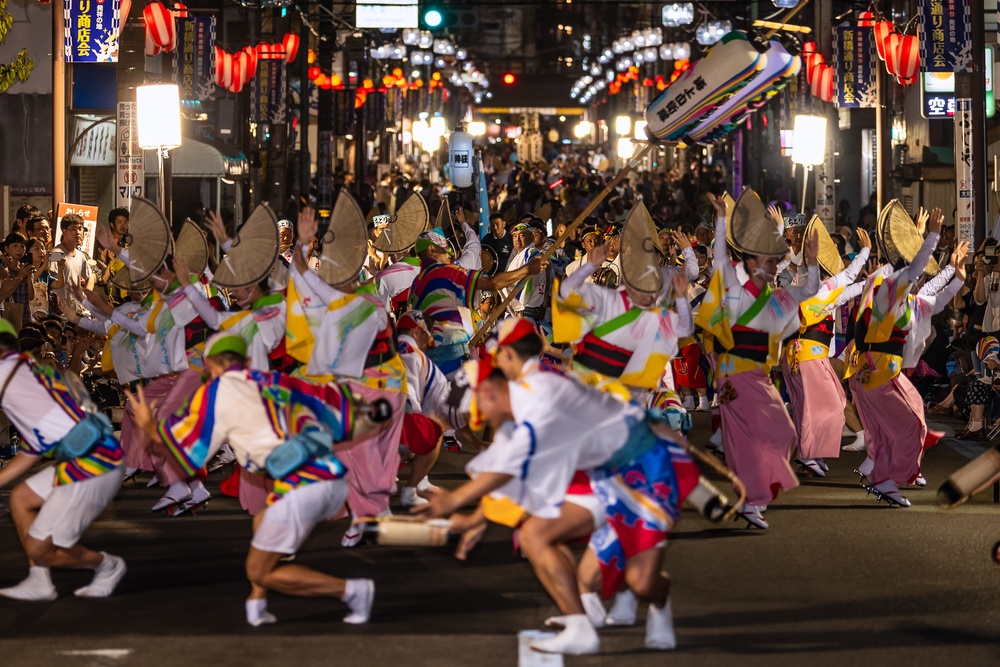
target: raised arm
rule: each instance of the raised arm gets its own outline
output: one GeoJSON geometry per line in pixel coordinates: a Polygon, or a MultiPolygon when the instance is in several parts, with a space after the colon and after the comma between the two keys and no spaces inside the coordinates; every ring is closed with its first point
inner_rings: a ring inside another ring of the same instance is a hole
{"type": "Polygon", "coordinates": [[[482,267],[482,249],[481,242],[477,233],[463,220],[462,224],[462,228],[465,234],[466,242],[461,253],[456,262],[456,263],[464,268],[471,270],[480,270],[482,267]]]}
{"type": "Polygon", "coordinates": [[[921,222],[927,223],[929,231],[920,249],[908,266],[904,269],[902,278],[910,283],[917,282],[923,274],[927,264],[936,248],[940,238],[940,233],[943,217],[939,208],[935,208],[929,213],[921,209],[918,215],[918,228],[921,222]]]}
{"type": "Polygon", "coordinates": [[[726,234],[726,212],[724,200],[709,193],[708,196],[716,213],[713,265],[716,270],[722,270],[724,283],[727,287],[734,286],[739,283],[738,277],[730,256],[726,234]]]}

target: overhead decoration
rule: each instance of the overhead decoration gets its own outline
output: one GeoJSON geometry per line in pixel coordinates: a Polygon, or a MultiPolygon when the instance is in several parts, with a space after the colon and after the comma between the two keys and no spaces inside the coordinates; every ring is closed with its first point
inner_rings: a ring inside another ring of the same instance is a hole
{"type": "Polygon", "coordinates": [[[206,101],[215,99],[216,57],[215,41],[216,37],[215,16],[203,16],[201,17],[182,17],[177,19],[178,44],[174,52],[173,65],[174,81],[178,84],[181,101],[206,101]]]}
{"type": "Polygon", "coordinates": [[[174,48],[175,40],[175,17],[173,12],[160,2],[151,2],[143,9],[143,16],[148,39],[160,51],[169,51],[174,48]]]}
{"type": "MultiPolygon", "coordinates": [[[[117,0],[105,3],[64,0],[63,5],[64,44],[65,62],[118,62],[118,36],[120,32],[120,25],[124,23],[120,18],[120,8],[117,0]]],[[[14,18],[8,14],[9,22],[7,26],[8,30],[14,18]]]]}
{"type": "Polygon", "coordinates": [[[284,59],[286,64],[291,64],[296,59],[300,45],[300,36],[294,33],[287,33],[284,37],[282,42],[284,50],[284,59]]]}
{"type": "Polygon", "coordinates": [[[837,26],[834,31],[833,55],[834,103],[839,108],[871,108],[875,106],[877,94],[876,85],[876,70],[877,64],[873,30],[865,24],[875,22],[863,19],[858,21],[857,26],[845,25],[837,26]]]}
{"type": "Polygon", "coordinates": [[[688,136],[692,141],[700,143],[712,143],[733,130],[766,101],[775,95],[790,79],[798,74],[802,65],[802,59],[788,52],[777,37],[770,39],[764,68],[749,83],[734,94],[692,130],[688,132],[688,136]]]}
{"type": "Polygon", "coordinates": [[[751,76],[764,67],[764,59],[742,31],[734,31],[727,34],[700,60],[668,86],[658,98],[646,109],[645,116],[647,123],[646,132],[660,140],[676,141],[728,97],[747,84],[751,76]]]}
{"type": "MultiPolygon", "coordinates": [[[[920,58],[923,63],[922,71],[931,72],[971,72],[973,63],[971,29],[971,14],[968,0],[918,0],[918,32],[920,47],[920,58]]],[[[981,16],[976,20],[983,20],[981,16]]]]}

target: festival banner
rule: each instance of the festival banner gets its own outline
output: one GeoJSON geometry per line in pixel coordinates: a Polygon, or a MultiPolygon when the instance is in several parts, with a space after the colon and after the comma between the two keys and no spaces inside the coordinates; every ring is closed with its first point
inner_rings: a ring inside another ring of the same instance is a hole
{"type": "Polygon", "coordinates": [[[918,0],[918,33],[920,44],[920,69],[924,72],[970,72],[973,64],[972,50],[971,23],[969,0],[918,0]]]}
{"type": "Polygon", "coordinates": [[[119,0],[63,0],[63,17],[65,62],[118,62],[119,13],[120,8],[119,0]]]}
{"type": "Polygon", "coordinates": [[[173,77],[179,88],[181,101],[215,101],[215,57],[216,25],[215,17],[184,17],[176,19],[177,46],[174,52],[173,63],[173,77]]]}
{"type": "Polygon", "coordinates": [[[861,27],[854,25],[841,25],[834,28],[833,57],[834,79],[834,105],[839,108],[873,108],[876,104],[876,69],[877,64],[873,30],[869,27],[861,27]]]}
{"type": "Polygon", "coordinates": [[[253,80],[251,95],[251,117],[255,122],[263,124],[280,124],[285,122],[286,108],[285,81],[285,71],[284,60],[280,58],[262,59],[257,61],[257,74],[253,80]]]}

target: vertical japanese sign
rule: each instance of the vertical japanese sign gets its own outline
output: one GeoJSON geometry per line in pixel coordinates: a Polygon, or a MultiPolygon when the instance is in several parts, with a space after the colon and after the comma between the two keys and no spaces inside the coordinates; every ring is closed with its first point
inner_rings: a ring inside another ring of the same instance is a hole
{"type": "Polygon", "coordinates": [[[862,129],[861,156],[861,193],[860,206],[866,205],[872,193],[877,193],[877,159],[878,141],[876,129],[862,129]]]}
{"type": "Polygon", "coordinates": [[[957,201],[956,220],[956,243],[968,241],[971,247],[975,247],[975,236],[974,219],[975,201],[973,189],[973,159],[972,128],[972,101],[968,98],[957,98],[954,120],[957,201]]]}
{"type": "Polygon", "coordinates": [[[971,30],[971,21],[969,0],[918,0],[918,34],[920,42],[920,69],[924,72],[970,72],[973,64],[971,30]]]}
{"type": "Polygon", "coordinates": [[[833,56],[834,78],[834,104],[839,108],[874,108],[876,100],[876,66],[873,29],[867,27],[849,26],[837,26],[834,30],[833,56]]]}
{"type": "Polygon", "coordinates": [[[827,230],[832,233],[835,228],[836,215],[835,198],[835,162],[833,136],[828,136],[824,162],[814,168],[812,172],[815,178],[815,203],[814,214],[819,216],[827,230]]]}
{"type": "Polygon", "coordinates": [[[253,85],[251,93],[251,113],[253,121],[263,124],[277,124],[284,123],[286,111],[285,101],[285,71],[283,59],[258,59],[257,75],[253,80],[253,85]]]}
{"type": "Polygon", "coordinates": [[[176,19],[177,46],[174,52],[173,65],[174,82],[179,86],[180,97],[181,101],[213,101],[215,93],[215,42],[216,38],[215,17],[187,17],[176,19]]]}
{"type": "Polygon", "coordinates": [[[118,62],[119,0],[63,0],[63,18],[65,57],[65,62],[118,62]]]}
{"type": "Polygon", "coordinates": [[[119,102],[117,106],[116,163],[116,186],[115,193],[116,205],[130,207],[131,198],[143,196],[144,173],[143,154],[138,145],[137,132],[136,102],[119,102]]]}

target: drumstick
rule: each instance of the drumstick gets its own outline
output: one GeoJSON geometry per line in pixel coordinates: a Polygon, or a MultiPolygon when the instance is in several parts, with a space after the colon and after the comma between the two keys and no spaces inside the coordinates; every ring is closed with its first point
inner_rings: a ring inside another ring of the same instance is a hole
{"type": "MultiPolygon", "coordinates": [[[[592,212],[639,163],[656,144],[650,142],[629,161],[626,165],[606,187],[600,192],[555,241],[551,246],[539,256],[542,261],[548,260],[560,245],[570,238],[572,234],[592,212]]],[[[510,288],[504,299],[483,322],[481,327],[472,338],[469,343],[470,347],[476,347],[482,344],[500,317],[505,311],[507,306],[522,289],[527,282],[527,278],[510,288]]]]}

